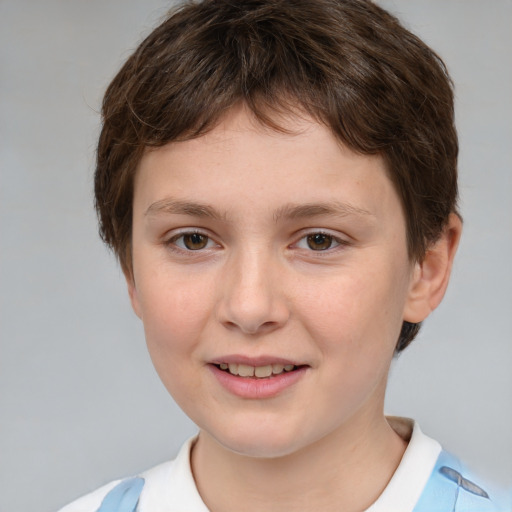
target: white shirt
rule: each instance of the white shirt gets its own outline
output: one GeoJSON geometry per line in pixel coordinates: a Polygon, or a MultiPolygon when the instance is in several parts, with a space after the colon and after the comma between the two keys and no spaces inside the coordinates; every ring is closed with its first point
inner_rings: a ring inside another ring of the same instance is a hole
{"type": "MultiPolygon", "coordinates": [[[[441,450],[439,443],[423,434],[418,425],[411,420],[392,417],[387,419],[395,431],[408,442],[408,446],[398,467],[384,491],[374,504],[369,507],[365,512],[412,512],[433,470],[441,450]]],[[[196,437],[187,440],[174,460],[158,465],[139,475],[146,480],[139,502],[137,510],[141,512],[209,512],[199,494],[193,476],[190,463],[190,453],[196,437]]],[[[106,494],[121,481],[117,480],[83,497],[63,508],[58,512],[96,512],[106,494]]]]}

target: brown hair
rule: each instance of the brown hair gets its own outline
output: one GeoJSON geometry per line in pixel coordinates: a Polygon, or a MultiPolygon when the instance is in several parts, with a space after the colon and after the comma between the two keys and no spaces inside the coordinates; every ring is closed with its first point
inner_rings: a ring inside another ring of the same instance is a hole
{"type": "MultiPolygon", "coordinates": [[[[134,174],[145,149],[199,136],[215,126],[226,111],[243,101],[262,123],[279,130],[276,113],[302,111],[328,126],[341,141],[353,150],[365,154],[380,154],[386,161],[390,176],[401,199],[406,218],[408,249],[411,260],[421,260],[428,246],[440,236],[450,213],[456,211],[458,142],[454,124],[452,83],[441,59],[417,37],[401,26],[397,19],[368,0],[204,0],[187,3],[176,9],[146,38],[129,58],[107,89],[102,106],[103,125],[98,146],[95,185],[96,204],[102,239],[116,252],[125,273],[131,274],[131,229],[134,174]]],[[[406,347],[418,332],[419,325],[404,322],[396,352],[406,347]]]]}

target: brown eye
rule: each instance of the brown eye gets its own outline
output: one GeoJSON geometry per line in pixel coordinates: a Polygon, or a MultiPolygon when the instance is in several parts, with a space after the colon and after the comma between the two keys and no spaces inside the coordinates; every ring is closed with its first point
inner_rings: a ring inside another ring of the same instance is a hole
{"type": "Polygon", "coordinates": [[[209,239],[208,237],[199,233],[191,233],[182,235],[183,243],[184,247],[189,250],[193,251],[203,249],[208,245],[209,239]]]}
{"type": "Polygon", "coordinates": [[[307,236],[307,244],[309,248],[315,251],[322,251],[331,248],[333,241],[333,237],[329,235],[322,233],[315,233],[307,236]]]}
{"type": "Polygon", "coordinates": [[[200,233],[186,233],[173,239],[172,242],[182,249],[186,249],[190,251],[198,251],[207,247],[210,240],[207,236],[203,235],[200,233]]]}

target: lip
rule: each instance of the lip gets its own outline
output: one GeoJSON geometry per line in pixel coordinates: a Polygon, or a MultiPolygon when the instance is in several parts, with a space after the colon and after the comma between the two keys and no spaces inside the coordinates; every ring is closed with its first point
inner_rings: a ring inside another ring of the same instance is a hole
{"type": "Polygon", "coordinates": [[[218,357],[210,361],[213,364],[217,365],[222,363],[231,364],[243,364],[256,367],[276,364],[300,366],[306,365],[303,363],[298,361],[265,355],[256,357],[250,357],[243,355],[238,355],[235,354],[218,357]]]}
{"type": "MultiPolygon", "coordinates": [[[[221,386],[230,393],[238,397],[245,399],[259,400],[272,398],[277,396],[292,387],[305,377],[307,371],[310,366],[304,365],[300,366],[292,371],[279,374],[264,378],[242,377],[234,375],[217,367],[215,362],[207,365],[207,366],[221,386]]],[[[246,364],[253,366],[264,366],[268,364],[294,364],[293,362],[282,359],[255,358],[234,357],[223,359],[219,362],[246,364]]]]}

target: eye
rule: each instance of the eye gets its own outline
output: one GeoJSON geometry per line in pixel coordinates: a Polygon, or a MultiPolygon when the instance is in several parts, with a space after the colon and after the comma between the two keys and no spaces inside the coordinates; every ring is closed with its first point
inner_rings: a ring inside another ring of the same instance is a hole
{"type": "Polygon", "coordinates": [[[299,240],[297,247],[304,249],[309,249],[315,251],[325,251],[329,249],[332,249],[342,244],[342,241],[327,233],[318,232],[316,233],[312,233],[306,236],[299,240]]]}
{"type": "Polygon", "coordinates": [[[210,248],[216,245],[209,237],[201,233],[195,232],[189,233],[182,233],[171,238],[168,243],[174,245],[183,250],[192,251],[196,251],[204,249],[210,248]]]}

